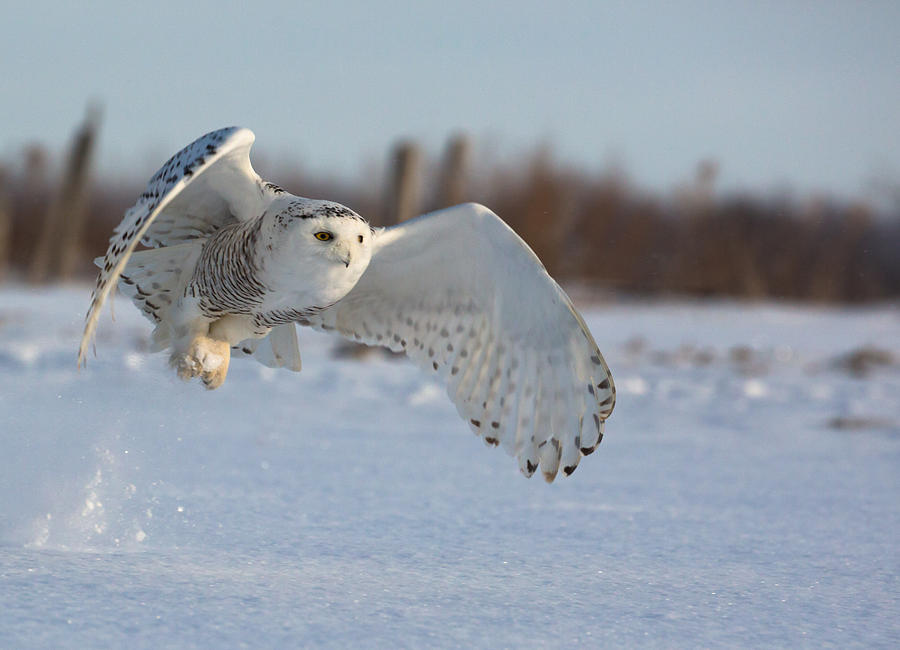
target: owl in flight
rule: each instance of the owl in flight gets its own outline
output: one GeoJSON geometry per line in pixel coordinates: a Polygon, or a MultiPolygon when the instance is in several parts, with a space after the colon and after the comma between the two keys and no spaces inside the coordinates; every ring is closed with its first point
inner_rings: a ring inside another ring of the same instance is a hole
{"type": "Polygon", "coordinates": [[[154,324],[154,349],[170,349],[170,363],[183,379],[199,378],[208,389],[218,388],[225,380],[231,355],[249,355],[268,366],[301,370],[296,324],[338,333],[350,339],[403,352],[442,381],[463,419],[488,445],[501,445],[518,459],[521,472],[530,477],[539,467],[549,483],[561,468],[567,476],[598,446],[616,398],[611,374],[583,319],[525,242],[495,214],[479,204],[465,204],[427,214],[392,227],[374,228],[352,210],[333,202],[296,197],[260,178],[252,169],[248,154],[256,136],[248,129],[232,127],[208,133],[177,153],[158,171],[113,234],[98,277],[79,350],[79,364],[84,362],[104,302],[116,284],[154,324]],[[136,251],[139,242],[149,248],[136,251]]]}

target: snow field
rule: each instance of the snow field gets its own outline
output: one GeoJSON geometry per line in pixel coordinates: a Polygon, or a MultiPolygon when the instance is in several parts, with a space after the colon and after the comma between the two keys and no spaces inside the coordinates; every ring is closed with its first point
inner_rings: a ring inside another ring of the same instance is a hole
{"type": "Polygon", "coordinates": [[[335,357],[336,338],[301,330],[302,372],[272,371],[248,360],[235,360],[225,386],[214,393],[176,379],[162,355],[145,352],[150,327],[125,300],[115,301],[116,323],[103,316],[96,356],[80,373],[73,362],[89,291],[82,287],[37,291],[9,286],[0,292],[0,647],[428,647],[853,645],[895,647],[900,643],[898,565],[900,526],[900,313],[895,306],[846,310],[764,304],[620,303],[583,310],[618,385],[618,402],[603,443],[573,474],[550,485],[520,477],[514,460],[472,437],[439,386],[408,363],[376,353],[361,360],[335,357]],[[884,353],[855,375],[842,360],[868,346],[884,353]]]}

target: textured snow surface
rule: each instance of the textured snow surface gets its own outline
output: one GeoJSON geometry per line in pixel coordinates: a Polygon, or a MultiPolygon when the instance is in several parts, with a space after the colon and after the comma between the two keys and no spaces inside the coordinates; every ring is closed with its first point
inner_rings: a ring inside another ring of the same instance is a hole
{"type": "Polygon", "coordinates": [[[0,290],[0,647],[329,647],[744,646],[900,646],[900,370],[895,363],[873,363],[867,376],[853,376],[835,360],[867,345],[900,359],[900,312],[895,306],[846,310],[724,303],[617,304],[583,310],[617,382],[619,398],[603,443],[572,475],[551,485],[519,475],[515,460],[473,437],[439,387],[409,364],[377,353],[361,361],[334,355],[338,339],[302,330],[303,373],[269,370],[251,361],[235,360],[224,388],[214,392],[177,380],[162,355],[145,352],[150,327],[127,302],[115,301],[116,323],[103,315],[94,359],[80,373],[73,362],[89,292],[85,287],[40,291],[10,287],[0,290]]]}

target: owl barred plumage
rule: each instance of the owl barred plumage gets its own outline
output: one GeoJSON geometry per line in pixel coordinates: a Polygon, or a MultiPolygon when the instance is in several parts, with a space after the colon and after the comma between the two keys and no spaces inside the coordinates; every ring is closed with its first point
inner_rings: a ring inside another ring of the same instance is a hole
{"type": "Polygon", "coordinates": [[[210,236],[201,251],[199,260],[185,293],[200,300],[200,310],[206,318],[218,318],[229,313],[249,315],[259,306],[267,287],[259,280],[260,266],[256,249],[260,237],[262,218],[224,226],[210,236]]]}
{"type": "Polygon", "coordinates": [[[116,283],[155,324],[154,343],[158,349],[169,349],[172,364],[182,378],[198,377],[209,389],[224,383],[232,352],[252,355],[269,366],[301,369],[295,323],[337,333],[357,341],[401,351],[443,381],[461,416],[488,445],[502,446],[518,458],[521,471],[529,477],[539,468],[550,482],[561,468],[568,476],[597,446],[615,402],[615,389],[609,370],[583,320],[528,246],[506,224],[484,206],[467,204],[432,213],[390,228],[371,228],[363,218],[339,203],[299,198],[258,177],[248,162],[254,135],[248,130],[233,127],[207,134],[181,151],[163,166],[116,230],[101,266],[78,357],[83,363],[105,298],[116,283]],[[134,252],[139,240],[155,248],[134,252]]]}

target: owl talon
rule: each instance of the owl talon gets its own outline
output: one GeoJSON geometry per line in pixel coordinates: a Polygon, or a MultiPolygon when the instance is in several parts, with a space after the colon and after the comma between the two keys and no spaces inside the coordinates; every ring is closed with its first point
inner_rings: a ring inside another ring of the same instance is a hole
{"type": "Polygon", "coordinates": [[[198,377],[208,389],[214,389],[220,387],[224,382],[227,375],[230,359],[230,345],[225,341],[221,341],[198,335],[192,342],[187,353],[179,355],[173,355],[172,364],[180,379],[187,380],[198,377]]]}
{"type": "Polygon", "coordinates": [[[197,359],[187,354],[182,354],[172,359],[172,364],[175,368],[179,378],[185,381],[189,380],[200,375],[202,369],[200,364],[197,359]]]}
{"type": "Polygon", "coordinates": [[[227,364],[223,364],[224,368],[220,366],[218,369],[208,372],[203,372],[200,376],[201,380],[207,389],[213,390],[221,386],[225,381],[227,373],[227,364]]]}
{"type": "Polygon", "coordinates": [[[226,378],[230,360],[230,346],[228,342],[205,337],[198,337],[192,343],[189,354],[193,355],[198,362],[200,367],[199,375],[206,388],[212,390],[221,386],[226,378]]]}

